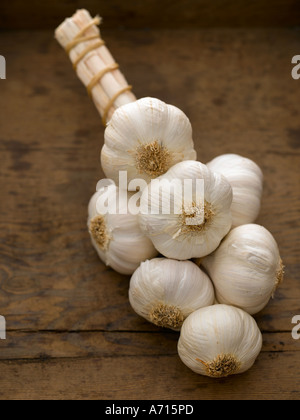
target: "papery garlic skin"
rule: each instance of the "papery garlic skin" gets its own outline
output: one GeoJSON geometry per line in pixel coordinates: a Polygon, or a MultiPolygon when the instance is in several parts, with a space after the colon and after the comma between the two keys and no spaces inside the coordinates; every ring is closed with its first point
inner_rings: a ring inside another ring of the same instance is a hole
{"type": "Polygon", "coordinates": [[[221,174],[215,173],[208,169],[206,165],[195,161],[184,161],[175,165],[164,175],[158,178],[159,181],[171,181],[176,179],[183,183],[186,180],[204,180],[204,208],[199,209],[194,202],[186,203],[183,195],[178,195],[171,189],[171,214],[151,214],[151,207],[153,202],[158,203],[162,202],[162,190],[157,183],[149,185],[144,189],[141,199],[140,225],[145,233],[152,241],[155,247],[160,253],[166,257],[181,260],[185,260],[193,258],[199,258],[207,255],[214,251],[219,245],[224,236],[229,232],[232,222],[230,208],[232,201],[232,189],[229,183],[221,174]],[[194,210],[196,216],[198,210],[204,212],[205,216],[204,222],[195,226],[188,226],[187,224],[191,217],[183,211],[182,214],[176,214],[173,210],[174,203],[183,207],[187,206],[194,210]]]}
{"type": "Polygon", "coordinates": [[[263,189],[263,173],[257,164],[251,160],[236,154],[225,154],[215,158],[206,165],[214,172],[219,172],[227,178],[233,190],[233,199],[231,207],[232,218],[233,222],[232,226],[234,227],[246,224],[253,223],[257,218],[260,212],[263,189]]]}
{"type": "Polygon", "coordinates": [[[197,156],[192,138],[192,129],[189,119],[182,111],[174,106],[166,104],[158,99],[147,97],[122,106],[115,111],[105,131],[105,142],[101,154],[101,161],[103,170],[106,176],[118,183],[119,171],[127,171],[128,182],[134,179],[143,179],[148,183],[153,179],[165,173],[173,165],[184,160],[195,160],[197,156]]]}
{"type": "Polygon", "coordinates": [[[101,214],[97,205],[97,201],[104,193],[110,196],[118,197],[119,188],[111,184],[110,186],[100,190],[94,194],[90,201],[88,211],[88,227],[92,242],[100,258],[105,264],[121,274],[130,275],[135,271],[142,261],[154,257],[158,254],[150,240],[143,233],[140,228],[137,215],[133,215],[128,212],[127,201],[123,202],[119,202],[116,198],[118,213],[127,212],[127,214],[109,214],[113,213],[112,204],[107,205],[108,209],[107,214],[101,214]]]}
{"type": "Polygon", "coordinates": [[[235,228],[229,233],[215,252],[202,260],[201,263],[205,268],[214,284],[216,293],[216,298],[220,303],[224,303],[236,306],[253,315],[257,313],[265,307],[283,279],[283,265],[280,255],[277,243],[269,231],[260,225],[252,224],[247,224],[235,228]]]}
{"type": "Polygon", "coordinates": [[[200,309],[194,312],[185,320],[181,329],[180,338],[178,344],[178,353],[183,363],[196,373],[215,378],[219,378],[242,373],[251,368],[260,352],[262,347],[262,335],[255,321],[249,314],[238,308],[222,304],[212,306],[200,309]]]}
{"type": "Polygon", "coordinates": [[[199,308],[212,305],[215,298],[213,286],[208,276],[198,267],[192,261],[180,261],[163,258],[156,258],[149,261],[143,262],[133,275],[130,282],[129,299],[132,307],[137,314],[158,326],[179,330],[184,320],[191,313],[199,308]]]}

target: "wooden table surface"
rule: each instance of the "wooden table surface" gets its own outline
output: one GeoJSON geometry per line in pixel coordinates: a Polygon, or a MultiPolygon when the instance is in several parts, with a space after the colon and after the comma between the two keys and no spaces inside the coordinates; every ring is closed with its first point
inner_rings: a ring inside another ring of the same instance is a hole
{"type": "Polygon", "coordinates": [[[0,80],[0,216],[0,313],[7,320],[7,340],[0,340],[0,399],[300,399],[300,341],[292,338],[292,317],[300,313],[299,262],[299,211],[300,81],[291,79],[292,57],[300,52],[300,31],[296,29],[219,29],[106,31],[103,26],[102,34],[137,96],[153,96],[180,107],[191,119],[199,160],[206,162],[220,154],[231,152],[249,157],[260,165],[265,175],[265,185],[261,215],[257,222],[270,230],[278,242],[286,268],[285,280],[268,307],[255,317],[263,333],[263,349],[253,368],[244,374],[217,380],[196,375],[181,362],[176,351],[178,334],[152,326],[134,313],[128,302],[128,277],[117,274],[102,264],[91,245],[86,226],[87,204],[103,174],[99,162],[104,130],[99,116],[64,52],[53,38],[53,31],[7,31],[0,34],[0,52],[7,59],[7,80],[0,80]]]}

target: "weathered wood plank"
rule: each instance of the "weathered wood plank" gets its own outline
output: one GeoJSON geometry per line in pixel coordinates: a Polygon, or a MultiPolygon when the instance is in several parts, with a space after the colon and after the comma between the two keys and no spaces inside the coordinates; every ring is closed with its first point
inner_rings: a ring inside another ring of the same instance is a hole
{"type": "MultiPolygon", "coordinates": [[[[28,332],[8,332],[6,341],[0,341],[0,361],[19,360],[29,360],[33,359],[40,360],[60,358],[77,358],[135,356],[137,357],[164,356],[177,355],[177,344],[179,337],[179,333],[157,330],[156,333],[116,332],[28,332]]],[[[263,347],[262,352],[287,352],[298,351],[300,356],[300,340],[293,340],[291,333],[263,333],[263,347]]]]}
{"type": "Polygon", "coordinates": [[[217,380],[198,375],[189,370],[176,355],[128,356],[116,355],[99,358],[33,361],[20,361],[0,362],[1,374],[0,399],[73,399],[107,399],[111,400],[120,399],[130,400],[135,399],[147,400],[152,399],[184,399],[195,400],[214,399],[231,400],[244,399],[248,400],[261,399],[298,400],[300,396],[300,390],[299,352],[270,353],[266,352],[260,355],[253,368],[244,374],[217,380]]]}

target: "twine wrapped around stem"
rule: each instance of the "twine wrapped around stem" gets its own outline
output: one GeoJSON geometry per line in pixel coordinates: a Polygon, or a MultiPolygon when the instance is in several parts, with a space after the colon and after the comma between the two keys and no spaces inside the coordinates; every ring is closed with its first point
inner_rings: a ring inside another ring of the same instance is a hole
{"type": "Polygon", "coordinates": [[[55,37],[60,44],[69,56],[71,60],[79,78],[86,87],[90,96],[91,96],[97,109],[101,116],[104,126],[110,120],[115,110],[121,106],[136,100],[135,95],[131,92],[132,86],[129,86],[124,76],[120,71],[118,66],[101,37],[98,26],[102,20],[98,17],[92,18],[88,11],[81,9],[76,12],[72,17],[65,20],[55,31],[55,37]]]}

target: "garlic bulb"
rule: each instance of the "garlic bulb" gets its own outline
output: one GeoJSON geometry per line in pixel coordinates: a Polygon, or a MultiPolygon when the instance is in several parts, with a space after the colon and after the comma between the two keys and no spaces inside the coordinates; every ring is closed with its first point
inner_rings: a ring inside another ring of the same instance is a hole
{"type": "Polygon", "coordinates": [[[254,319],[248,314],[241,309],[225,305],[216,305],[200,309],[192,313],[184,322],[181,331],[180,338],[178,344],[178,352],[182,362],[196,373],[215,378],[219,378],[244,372],[251,368],[260,352],[262,347],[262,335],[254,319]]]}
{"type": "Polygon", "coordinates": [[[234,228],[222,242],[219,248],[211,255],[203,259],[201,263],[207,271],[215,286],[216,296],[218,302],[233,305],[241,308],[250,314],[256,314],[265,307],[283,279],[284,269],[276,241],[268,230],[261,226],[253,224],[249,224],[234,228]]]}
{"type": "Polygon", "coordinates": [[[100,258],[106,265],[111,267],[119,273],[129,275],[133,273],[142,261],[157,256],[157,252],[150,241],[142,232],[139,226],[137,215],[133,215],[129,213],[127,207],[128,203],[122,200],[118,201],[118,188],[112,185],[101,189],[94,194],[89,204],[89,208],[88,227],[92,242],[100,258]],[[104,194],[108,201],[107,210],[107,214],[104,214],[99,211],[98,200],[103,198],[104,194]],[[114,207],[114,203],[117,203],[116,207],[118,211],[117,215],[114,207]]]}
{"type": "Polygon", "coordinates": [[[225,177],[209,170],[206,165],[195,161],[185,161],[175,165],[164,175],[160,177],[145,188],[141,198],[140,226],[152,241],[156,249],[165,257],[183,260],[202,257],[211,253],[218,247],[222,239],[229,231],[232,223],[230,209],[232,201],[232,189],[225,177]],[[165,205],[165,190],[164,185],[169,185],[175,181],[183,188],[181,192],[176,189],[170,188],[170,207],[168,212],[161,211],[157,213],[153,212],[153,202],[157,207],[165,205]],[[186,181],[196,182],[203,181],[202,199],[198,200],[198,189],[193,187],[189,198],[185,196],[185,185],[186,181]],[[173,208],[179,209],[178,214],[173,208]]]}
{"type": "Polygon", "coordinates": [[[207,164],[207,165],[212,171],[219,172],[225,176],[231,185],[233,192],[233,199],[231,209],[233,223],[233,227],[254,222],[258,216],[260,210],[263,187],[263,175],[261,170],[257,164],[250,159],[234,154],[225,154],[217,157],[207,164]]]}
{"type": "Polygon", "coordinates": [[[122,106],[115,111],[105,131],[105,143],[102,150],[101,157],[102,168],[107,177],[118,183],[118,175],[120,171],[127,171],[128,182],[134,179],[142,179],[149,183],[151,179],[155,178],[165,173],[173,165],[183,160],[192,160],[197,159],[192,138],[192,129],[189,120],[183,112],[174,106],[166,104],[156,98],[144,98],[122,106]]]}
{"type": "Polygon", "coordinates": [[[129,299],[132,307],[136,313],[158,326],[179,330],[185,318],[194,311],[202,307],[212,305],[214,301],[214,291],[212,283],[208,277],[197,265],[190,261],[179,261],[162,258],[156,258],[149,261],[143,262],[133,275],[130,282],[129,299]]]}

